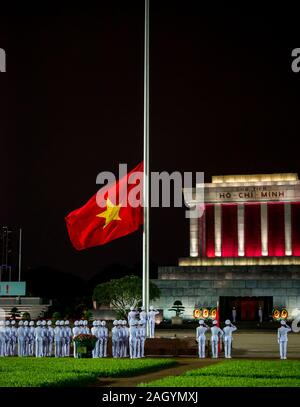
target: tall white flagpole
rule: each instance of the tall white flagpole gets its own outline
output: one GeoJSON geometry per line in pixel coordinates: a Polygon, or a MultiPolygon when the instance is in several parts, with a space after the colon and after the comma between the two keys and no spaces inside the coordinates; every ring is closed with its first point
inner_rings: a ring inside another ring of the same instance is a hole
{"type": "Polygon", "coordinates": [[[142,294],[143,306],[148,314],[149,308],[149,174],[149,102],[149,0],[145,0],[145,22],[144,45],[144,155],[144,177],[143,190],[144,188],[143,202],[144,206],[143,211],[144,215],[143,230],[143,289],[142,294]]]}

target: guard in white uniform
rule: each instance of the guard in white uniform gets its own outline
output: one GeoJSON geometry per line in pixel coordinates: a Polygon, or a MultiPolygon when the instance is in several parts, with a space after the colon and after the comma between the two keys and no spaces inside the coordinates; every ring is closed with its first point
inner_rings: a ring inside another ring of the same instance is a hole
{"type": "Polygon", "coordinates": [[[54,329],[52,326],[52,322],[53,321],[49,320],[47,322],[47,333],[48,341],[47,356],[50,357],[52,356],[53,347],[54,341],[54,329]]]}
{"type": "Polygon", "coordinates": [[[222,337],[223,336],[223,332],[222,329],[217,326],[217,321],[215,320],[213,320],[213,327],[211,327],[211,344],[212,358],[218,358],[218,349],[219,341],[222,337]]]}
{"type": "Polygon", "coordinates": [[[120,333],[118,327],[118,321],[116,320],[113,321],[112,336],[112,357],[115,358],[119,357],[119,351],[120,333]]]}
{"type": "Polygon", "coordinates": [[[100,332],[100,334],[103,339],[103,346],[102,350],[100,345],[100,357],[107,357],[107,344],[109,335],[108,330],[108,329],[106,326],[106,321],[102,321],[101,324],[102,328],[100,332]]]}
{"type": "Polygon", "coordinates": [[[92,352],[92,356],[93,358],[97,358],[99,357],[99,353],[100,341],[99,332],[98,321],[94,320],[92,324],[91,333],[93,335],[97,338],[97,340],[94,348],[92,352]]]}
{"type": "Polygon", "coordinates": [[[131,320],[135,320],[137,315],[137,311],[135,311],[133,306],[130,307],[130,312],[129,312],[127,317],[128,321],[129,326],[131,321],[131,320]]]}
{"type": "Polygon", "coordinates": [[[28,351],[28,355],[31,357],[35,356],[34,355],[34,351],[35,337],[35,332],[34,321],[30,321],[29,324],[29,338],[28,351]]]}
{"type": "Polygon", "coordinates": [[[10,356],[11,354],[11,330],[10,321],[8,320],[6,321],[5,322],[5,356],[10,356]]]}
{"type": "Polygon", "coordinates": [[[78,354],[76,350],[76,344],[74,340],[76,337],[77,336],[80,334],[79,321],[76,320],[74,323],[74,326],[72,330],[73,338],[73,350],[74,358],[78,358],[78,354]]]}
{"type": "Polygon", "coordinates": [[[72,337],[72,331],[69,325],[69,321],[67,319],[65,322],[65,329],[64,327],[65,333],[65,349],[64,353],[66,357],[69,357],[70,355],[70,348],[72,337]]]}
{"type": "Polygon", "coordinates": [[[16,356],[17,354],[17,329],[15,325],[17,321],[13,320],[11,322],[11,354],[12,356],[16,356]]]}
{"type": "Polygon", "coordinates": [[[258,316],[260,325],[261,324],[263,320],[263,311],[261,305],[258,310],[258,316]]]}
{"type": "Polygon", "coordinates": [[[140,320],[147,321],[147,312],[145,311],[145,307],[143,306],[141,306],[141,310],[139,314],[139,316],[140,320]]]}
{"type": "Polygon", "coordinates": [[[88,321],[86,320],[84,320],[83,323],[84,326],[83,331],[84,334],[90,334],[90,328],[88,326],[88,321]]]}
{"type": "Polygon", "coordinates": [[[42,320],[41,323],[42,336],[43,340],[42,351],[42,356],[45,357],[47,356],[48,348],[48,333],[47,322],[44,320],[42,320]]]}
{"type": "Polygon", "coordinates": [[[235,323],[236,322],[237,312],[235,307],[233,307],[232,310],[232,321],[235,323]]]}
{"type": "Polygon", "coordinates": [[[224,327],[223,332],[225,334],[223,334],[225,353],[225,358],[231,358],[231,350],[233,337],[232,339],[232,333],[238,329],[232,324],[230,320],[226,320],[225,323],[226,326],[224,327]]]}
{"type": "Polygon", "coordinates": [[[38,320],[36,324],[35,333],[35,356],[38,357],[42,357],[43,355],[43,332],[40,319],[38,320]]]}
{"type": "Polygon", "coordinates": [[[123,338],[123,345],[122,343],[123,349],[123,357],[128,357],[129,351],[129,329],[127,326],[127,322],[128,321],[124,320],[120,322],[122,322],[123,338]]]}
{"type": "Polygon", "coordinates": [[[6,333],[5,322],[2,320],[0,320],[0,357],[4,357],[5,355],[5,331],[6,333]]]}
{"type": "Polygon", "coordinates": [[[155,336],[155,321],[156,315],[160,314],[159,313],[159,311],[154,309],[154,307],[152,306],[150,306],[150,310],[147,317],[149,325],[149,334],[150,338],[154,338],[155,336]]]}
{"type": "Polygon", "coordinates": [[[29,321],[27,320],[25,320],[24,323],[24,356],[28,356],[29,354],[29,338],[30,334],[29,321]]]}
{"type": "Polygon", "coordinates": [[[61,338],[62,331],[61,333],[60,321],[56,321],[55,324],[56,326],[54,330],[55,351],[55,357],[61,357],[62,353],[61,346],[62,343],[61,338]]]}
{"type": "Polygon", "coordinates": [[[199,320],[199,327],[197,327],[196,332],[196,340],[198,343],[198,350],[199,358],[205,358],[205,351],[206,337],[206,333],[209,328],[205,323],[204,320],[199,320]]]}
{"type": "Polygon", "coordinates": [[[25,333],[24,329],[23,322],[21,319],[18,324],[17,334],[18,340],[18,356],[21,357],[25,356],[25,351],[24,353],[25,347],[25,340],[24,342],[25,333]]]}
{"type": "Polygon", "coordinates": [[[137,357],[140,358],[144,358],[144,351],[146,335],[146,321],[142,319],[138,321],[138,337],[139,339],[137,351],[137,357]]]}
{"type": "Polygon", "coordinates": [[[287,348],[288,338],[288,334],[291,330],[291,329],[286,323],[286,321],[282,320],[281,321],[281,326],[278,330],[278,336],[277,334],[279,347],[280,355],[280,359],[287,359],[287,348]]]}
{"type": "Polygon", "coordinates": [[[80,334],[85,333],[84,330],[85,332],[84,325],[84,321],[83,320],[79,320],[79,332],[80,334]]]}
{"type": "Polygon", "coordinates": [[[132,359],[137,357],[137,343],[138,331],[137,324],[138,326],[138,321],[136,320],[131,320],[129,331],[129,344],[130,358],[132,359]]]}

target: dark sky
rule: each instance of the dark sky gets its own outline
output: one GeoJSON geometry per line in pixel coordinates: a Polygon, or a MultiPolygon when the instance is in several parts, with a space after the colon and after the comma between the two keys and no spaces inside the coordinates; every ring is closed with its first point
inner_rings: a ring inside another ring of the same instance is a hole
{"type": "MultiPolygon", "coordinates": [[[[54,15],[0,15],[0,46],[7,52],[7,73],[0,76],[1,160],[0,182],[2,194],[0,216],[0,224],[23,228],[23,268],[47,266],[86,277],[112,263],[131,265],[142,261],[142,235],[140,231],[104,246],[78,252],[72,248],[66,232],[64,216],[87,201],[98,190],[94,180],[100,171],[117,171],[118,163],[127,163],[130,169],[142,160],[143,108],[143,2],[128,1],[104,1],[96,8],[56,10],[54,15]]],[[[206,181],[210,181],[212,175],[238,173],[300,172],[299,151],[300,75],[291,71],[291,50],[300,46],[298,10],[280,8],[266,11],[260,8],[244,9],[202,7],[199,1],[151,1],[150,55],[150,105],[151,169],[155,171],[204,171],[206,181]]],[[[188,225],[184,215],[184,208],[176,209],[152,209],[151,214],[151,261],[160,265],[175,265],[180,257],[188,255],[188,225]]]]}

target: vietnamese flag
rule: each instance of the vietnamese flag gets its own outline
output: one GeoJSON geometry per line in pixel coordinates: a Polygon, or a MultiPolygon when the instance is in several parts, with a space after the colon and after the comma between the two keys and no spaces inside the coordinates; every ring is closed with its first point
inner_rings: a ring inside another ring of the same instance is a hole
{"type": "Polygon", "coordinates": [[[105,244],[113,240],[124,236],[137,230],[143,222],[142,192],[143,190],[143,161],[137,167],[117,181],[100,189],[84,206],[71,212],[65,219],[70,239],[74,247],[78,250],[105,244]]]}

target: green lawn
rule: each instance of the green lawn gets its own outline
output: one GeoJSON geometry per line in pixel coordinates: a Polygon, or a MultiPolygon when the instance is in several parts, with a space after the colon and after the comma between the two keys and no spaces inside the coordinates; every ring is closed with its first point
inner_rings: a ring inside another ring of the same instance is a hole
{"type": "Polygon", "coordinates": [[[236,361],[228,360],[200,369],[189,371],[180,376],[169,376],[163,379],[141,384],[140,386],[177,387],[300,387],[300,361],[291,361],[287,360],[281,361],[272,361],[240,360],[236,361]]]}
{"type": "Polygon", "coordinates": [[[49,358],[0,358],[0,387],[33,387],[56,386],[76,386],[91,383],[99,377],[125,377],[138,374],[149,371],[157,370],[174,365],[176,362],[171,359],[86,359],[60,358],[61,359],[49,358]]]}

